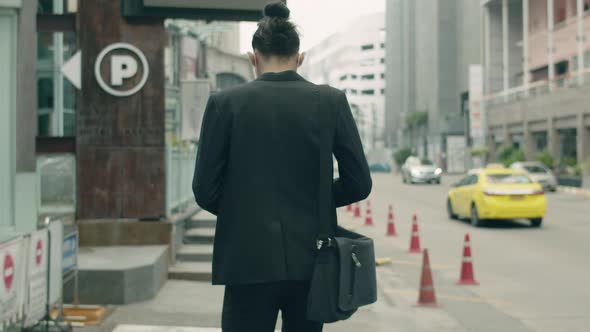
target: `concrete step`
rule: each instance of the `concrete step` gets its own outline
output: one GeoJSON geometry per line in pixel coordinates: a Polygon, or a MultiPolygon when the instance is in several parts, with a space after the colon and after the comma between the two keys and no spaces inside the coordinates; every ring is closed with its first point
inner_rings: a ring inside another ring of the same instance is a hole
{"type": "Polygon", "coordinates": [[[176,255],[177,260],[183,262],[209,262],[212,260],[213,252],[213,246],[206,244],[189,244],[181,246],[176,255]]]}
{"type": "Polygon", "coordinates": [[[168,278],[172,280],[180,280],[197,281],[210,282],[212,278],[212,274],[211,269],[212,269],[211,262],[177,262],[175,265],[170,267],[168,271],[168,278]]]}
{"type": "Polygon", "coordinates": [[[214,228],[191,228],[193,229],[188,229],[185,233],[183,242],[186,244],[211,244],[214,242],[215,230],[214,228]]]}
{"type": "Polygon", "coordinates": [[[217,217],[206,211],[202,210],[186,222],[186,229],[197,228],[214,228],[216,225],[217,217]]]}

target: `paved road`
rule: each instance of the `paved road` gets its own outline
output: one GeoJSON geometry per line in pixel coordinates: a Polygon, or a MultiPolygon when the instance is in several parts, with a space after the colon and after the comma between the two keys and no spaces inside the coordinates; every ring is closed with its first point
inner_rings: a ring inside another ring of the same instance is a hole
{"type": "MultiPolygon", "coordinates": [[[[549,194],[549,209],[545,224],[541,229],[533,229],[523,222],[503,222],[476,229],[465,222],[451,221],[446,218],[445,201],[448,184],[457,179],[446,178],[443,185],[403,185],[398,177],[390,174],[376,174],[374,178],[374,190],[371,199],[375,222],[373,227],[363,226],[363,221],[353,218],[344,211],[339,211],[341,223],[373,237],[376,241],[378,257],[392,257],[394,264],[378,267],[379,301],[374,305],[364,308],[349,321],[327,326],[325,332],[382,331],[427,332],[454,331],[495,332],[499,331],[586,332],[590,323],[590,266],[587,254],[590,250],[590,200],[564,194],[549,194]],[[421,255],[407,253],[410,236],[411,217],[416,212],[419,217],[422,246],[429,249],[435,280],[435,287],[440,304],[440,308],[423,308],[415,306],[419,281],[421,255]],[[471,233],[476,277],[481,285],[473,287],[455,286],[459,274],[464,234],[471,233]],[[384,237],[388,204],[394,205],[398,238],[384,237]]],[[[144,303],[118,308],[101,328],[80,330],[85,332],[110,331],[119,324],[134,324],[168,326],[218,327],[223,289],[201,283],[169,281],[156,299],[144,303]]],[[[137,331],[137,327],[121,328],[117,332],[137,331]]],[[[178,331],[171,327],[152,331],[178,331]]]]}
{"type": "MultiPolygon", "coordinates": [[[[435,268],[435,286],[441,298],[442,306],[440,310],[445,311],[453,322],[470,331],[543,331],[588,331],[590,324],[590,264],[587,256],[590,251],[590,200],[564,194],[549,194],[548,216],[542,229],[531,229],[526,222],[502,222],[490,223],[487,227],[476,229],[465,222],[451,221],[446,216],[445,201],[448,184],[454,180],[449,178],[440,186],[420,185],[412,186],[402,184],[398,177],[390,175],[374,175],[375,188],[371,198],[377,225],[371,229],[364,227],[359,229],[373,235],[378,240],[381,256],[391,255],[398,263],[381,272],[382,287],[393,300],[416,295],[420,257],[405,253],[409,243],[411,214],[418,213],[420,222],[422,244],[429,249],[432,263],[435,268]],[[463,237],[466,232],[471,233],[476,277],[482,285],[475,287],[459,287],[454,285],[459,273],[463,237]],[[385,229],[386,206],[390,203],[394,205],[399,236],[391,241],[382,235],[385,229]],[[392,274],[391,288],[382,284],[387,272],[392,274]],[[414,286],[414,292],[407,286],[414,286]]],[[[344,216],[343,223],[350,222],[350,218],[344,216]]]]}

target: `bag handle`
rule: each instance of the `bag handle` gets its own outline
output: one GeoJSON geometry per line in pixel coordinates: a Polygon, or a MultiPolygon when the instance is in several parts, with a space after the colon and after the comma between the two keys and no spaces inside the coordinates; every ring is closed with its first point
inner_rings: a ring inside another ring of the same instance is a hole
{"type": "Polygon", "coordinates": [[[318,199],[319,209],[319,232],[316,245],[318,250],[332,245],[332,237],[335,231],[335,225],[333,225],[333,200],[332,196],[333,174],[332,168],[333,162],[332,158],[334,132],[334,128],[332,119],[333,107],[333,98],[330,98],[332,93],[332,88],[327,85],[318,85],[319,95],[319,129],[320,133],[319,166],[319,195],[318,199]]]}

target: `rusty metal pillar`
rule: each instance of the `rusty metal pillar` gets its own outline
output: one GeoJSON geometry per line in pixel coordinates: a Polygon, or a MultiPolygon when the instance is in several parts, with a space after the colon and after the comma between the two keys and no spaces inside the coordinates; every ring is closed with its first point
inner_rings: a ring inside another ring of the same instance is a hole
{"type": "Polygon", "coordinates": [[[82,53],[82,88],[79,96],[77,114],[77,219],[126,219],[159,218],[165,216],[165,94],[164,53],[167,37],[162,18],[124,18],[121,14],[121,0],[79,1],[78,27],[79,42],[82,53]]]}

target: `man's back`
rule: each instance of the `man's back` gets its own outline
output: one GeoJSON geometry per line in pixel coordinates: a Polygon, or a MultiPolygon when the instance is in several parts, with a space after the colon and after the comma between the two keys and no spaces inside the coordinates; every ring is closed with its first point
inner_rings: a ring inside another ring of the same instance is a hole
{"type": "Polygon", "coordinates": [[[197,202],[204,208],[218,215],[213,262],[213,282],[217,284],[237,284],[258,283],[285,280],[309,280],[315,259],[314,242],[318,229],[319,140],[320,127],[320,111],[330,111],[336,127],[334,153],[344,167],[344,177],[354,174],[354,180],[337,182],[333,188],[336,204],[341,204],[364,198],[370,190],[370,178],[356,129],[345,98],[341,92],[335,90],[329,98],[333,99],[334,110],[319,110],[319,87],[306,81],[293,71],[278,73],[267,73],[255,81],[214,96],[210,99],[205,116],[193,186],[197,202]]]}

